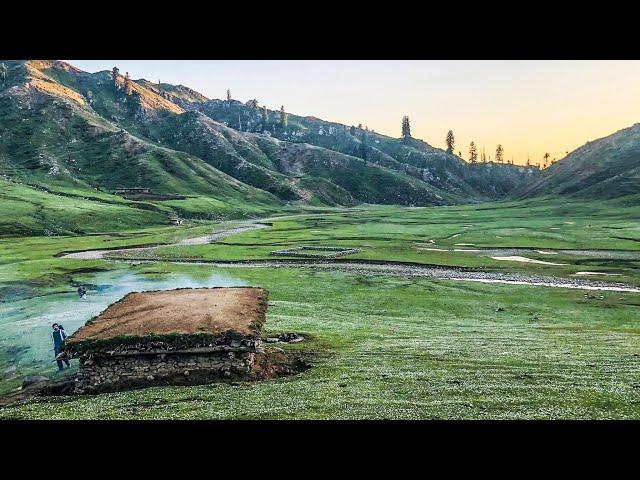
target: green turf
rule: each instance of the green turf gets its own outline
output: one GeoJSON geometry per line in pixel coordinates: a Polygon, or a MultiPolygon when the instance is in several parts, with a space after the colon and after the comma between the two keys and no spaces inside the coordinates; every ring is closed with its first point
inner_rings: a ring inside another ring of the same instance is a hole
{"type": "Polygon", "coordinates": [[[344,258],[353,259],[384,260],[454,266],[466,266],[491,270],[569,276],[581,271],[594,271],[615,274],[615,281],[640,283],[639,261],[557,255],[551,256],[535,252],[527,254],[529,258],[567,265],[556,266],[500,261],[471,252],[439,251],[433,249],[511,248],[613,250],[640,251],[640,207],[626,199],[599,203],[574,200],[538,199],[534,201],[411,209],[385,206],[352,209],[318,215],[280,217],[273,219],[273,227],[232,236],[219,243],[210,245],[164,247],[155,251],[152,255],[169,259],[220,260],[269,259],[272,251],[303,246],[336,246],[363,250],[344,258]]]}
{"type": "MultiPolygon", "coordinates": [[[[285,347],[313,352],[313,368],[297,376],[252,384],[159,388],[90,397],[45,398],[0,410],[0,417],[11,418],[640,418],[640,322],[640,293],[601,292],[603,297],[586,298],[583,291],[558,288],[485,284],[384,276],[370,277],[342,272],[319,272],[300,269],[244,268],[213,269],[209,266],[158,262],[132,266],[122,262],[76,260],[52,257],[62,251],[169,242],[206,233],[225,226],[206,222],[178,227],[160,227],[82,236],[3,239],[0,254],[0,288],[18,298],[38,300],[38,295],[70,291],[69,276],[89,283],[95,275],[87,267],[167,282],[177,274],[202,279],[214,272],[245,284],[268,287],[271,303],[265,328],[266,335],[287,331],[303,333],[307,341],[285,347]]],[[[154,251],[172,259],[270,259],[269,251],[303,245],[357,247],[363,252],[346,257],[470,266],[477,268],[569,276],[577,270],[620,272],[614,280],[639,284],[638,261],[599,259],[559,255],[551,259],[567,266],[512,264],[469,253],[427,251],[420,248],[453,247],[457,243],[472,243],[484,247],[511,247],[640,250],[639,208],[633,198],[604,202],[576,202],[547,199],[535,201],[421,209],[380,207],[320,211],[272,218],[273,227],[230,236],[220,244],[162,248],[154,251]]],[[[547,255],[526,255],[547,260],[547,255]]]]}
{"type": "Polygon", "coordinates": [[[268,287],[272,304],[266,324],[266,334],[296,330],[309,338],[294,347],[315,350],[314,368],[298,376],[252,384],[159,388],[88,397],[38,399],[27,404],[0,410],[1,418],[147,418],[191,419],[200,418],[335,418],[639,418],[640,410],[638,397],[640,332],[637,319],[640,295],[607,295],[606,302],[585,300],[579,291],[533,287],[493,286],[385,277],[369,278],[349,274],[290,270],[246,270],[230,272],[251,284],[268,287]]]}

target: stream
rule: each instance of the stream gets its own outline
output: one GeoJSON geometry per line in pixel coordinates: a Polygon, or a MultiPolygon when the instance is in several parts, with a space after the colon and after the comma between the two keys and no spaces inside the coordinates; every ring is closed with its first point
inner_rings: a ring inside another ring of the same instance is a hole
{"type": "Polygon", "coordinates": [[[62,324],[69,335],[74,332],[87,321],[127,294],[134,291],[165,290],[177,288],[190,288],[246,285],[246,282],[224,273],[212,273],[207,277],[193,277],[185,274],[169,273],[163,274],[161,278],[152,278],[123,269],[117,269],[93,274],[86,299],[80,299],[73,289],[68,292],[48,295],[0,303],[0,327],[2,331],[0,338],[0,385],[14,376],[13,367],[17,378],[34,373],[49,375],[55,372],[57,367],[54,360],[51,336],[51,324],[56,323],[62,324]]]}
{"type": "MultiPolygon", "coordinates": [[[[124,262],[106,253],[127,253],[127,261],[152,262],[164,261],[173,263],[207,265],[214,269],[228,269],[223,272],[215,271],[205,278],[176,273],[166,273],[159,277],[148,277],[121,268],[94,274],[87,298],[83,300],[73,291],[0,303],[0,327],[4,333],[0,336],[0,387],[9,379],[35,373],[50,375],[56,371],[50,334],[52,322],[62,323],[69,335],[91,318],[128,293],[138,291],[246,285],[246,283],[230,274],[229,269],[238,268],[305,268],[346,272],[367,275],[394,275],[463,281],[556,287],[586,290],[600,290],[622,292],[640,292],[640,288],[633,285],[582,278],[565,278],[523,273],[495,272],[394,262],[378,262],[362,260],[307,259],[291,260],[281,259],[231,262],[149,258],[148,252],[160,247],[137,247],[125,249],[99,250],[66,253],[63,257],[81,259],[103,258],[115,262],[124,262]],[[138,252],[145,252],[144,258],[130,258],[138,252]]],[[[243,222],[234,227],[205,236],[183,240],[173,245],[195,245],[213,243],[231,235],[270,226],[259,222],[243,222]]],[[[485,253],[512,253],[516,250],[493,249],[485,253]]],[[[580,250],[575,252],[583,255],[588,251],[580,250]]],[[[550,250],[544,250],[551,256],[555,253],[550,250]]],[[[609,251],[606,255],[617,255],[609,251]]]]}
{"type": "MultiPolygon", "coordinates": [[[[640,288],[629,284],[581,278],[568,278],[524,273],[498,272],[387,261],[379,262],[361,260],[325,259],[233,261],[235,262],[173,259],[167,258],[149,258],[148,252],[171,245],[162,245],[154,247],[145,247],[115,250],[99,250],[67,253],[64,257],[75,258],[100,258],[117,261],[117,257],[106,254],[125,253],[128,261],[151,262],[164,262],[208,265],[214,268],[305,268],[342,271],[370,275],[397,275],[461,281],[554,287],[587,290],[596,290],[639,293],[640,288]],[[136,253],[143,253],[140,257],[135,257],[136,253]]],[[[466,243],[464,248],[449,249],[455,251],[473,253],[490,256],[498,260],[506,260],[515,259],[553,265],[564,265],[560,263],[538,261],[516,255],[515,253],[537,253],[550,256],[558,254],[634,260],[640,258],[640,252],[604,250],[556,250],[550,249],[468,248],[466,243]],[[508,255],[503,257],[493,255],[508,255]]],[[[233,228],[217,232],[211,235],[184,240],[173,245],[192,245],[214,243],[229,236],[247,231],[269,227],[269,224],[251,221],[246,221],[233,228]]],[[[578,272],[582,274],[598,275],[598,272],[578,272]]]]}

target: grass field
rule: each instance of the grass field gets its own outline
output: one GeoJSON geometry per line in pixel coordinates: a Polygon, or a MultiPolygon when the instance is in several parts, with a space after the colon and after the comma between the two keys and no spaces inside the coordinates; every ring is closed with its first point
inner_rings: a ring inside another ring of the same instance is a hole
{"type": "MultiPolygon", "coordinates": [[[[149,389],[96,396],[43,398],[1,409],[0,417],[11,418],[640,418],[640,293],[601,292],[601,296],[585,296],[585,291],[533,286],[498,285],[389,276],[370,277],[351,273],[284,268],[244,268],[214,269],[210,266],[161,262],[130,265],[125,262],[57,258],[52,255],[64,251],[169,242],[209,232],[224,225],[201,224],[178,227],[164,227],[80,237],[53,238],[35,237],[3,241],[0,256],[0,289],[24,300],[36,302],[43,293],[53,298],[70,293],[69,276],[88,283],[98,274],[88,268],[173,284],[167,279],[184,278],[203,282],[212,272],[236,283],[267,287],[272,305],[268,312],[265,335],[291,330],[305,335],[305,342],[283,347],[310,353],[314,367],[296,376],[259,383],[149,389]]],[[[166,258],[219,260],[268,259],[271,251],[303,245],[354,247],[363,251],[343,258],[401,261],[569,276],[584,270],[618,274],[614,281],[639,284],[638,260],[557,254],[550,260],[563,266],[499,261],[476,253],[423,249],[484,247],[640,251],[640,210],[634,197],[611,202],[587,203],[555,200],[418,209],[391,207],[362,208],[269,219],[273,227],[230,236],[218,244],[163,247],[153,253],[166,258]]],[[[549,260],[550,254],[522,253],[527,257],[549,260]]],[[[18,364],[21,375],[28,368],[18,364]]]]}
{"type": "Polygon", "coordinates": [[[592,271],[616,275],[616,281],[640,284],[640,204],[627,199],[608,202],[560,201],[553,199],[519,202],[427,208],[370,207],[316,215],[280,217],[274,219],[272,228],[259,230],[232,237],[216,244],[192,246],[173,246],[153,250],[153,258],[204,260],[229,260],[268,259],[270,252],[302,246],[320,246],[358,248],[362,251],[344,258],[484,268],[488,270],[524,272],[566,276],[582,271],[592,271]],[[501,261],[469,250],[482,248],[533,249],[526,257],[566,265],[543,265],[501,261]],[[636,252],[632,259],[604,258],[560,252],[553,256],[535,251],[544,249],[619,250],[636,252]]]}

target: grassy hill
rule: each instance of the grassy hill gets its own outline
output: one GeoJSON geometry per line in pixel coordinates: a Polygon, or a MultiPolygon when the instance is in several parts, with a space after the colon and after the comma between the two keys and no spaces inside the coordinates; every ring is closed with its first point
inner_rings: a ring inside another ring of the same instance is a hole
{"type": "MultiPolygon", "coordinates": [[[[290,202],[315,205],[354,205],[360,203],[376,203],[416,205],[434,205],[473,200],[465,191],[441,188],[390,158],[383,161],[365,160],[333,145],[306,144],[294,135],[280,139],[268,134],[240,131],[208,117],[203,107],[212,101],[187,87],[152,83],[146,80],[131,81],[107,71],[87,73],[59,61],[30,61],[26,62],[5,62],[9,68],[7,80],[0,91],[0,111],[6,134],[0,142],[0,172],[6,179],[49,188],[69,187],[110,192],[119,187],[145,186],[156,194],[204,197],[231,204],[270,207],[290,202]]],[[[198,216],[207,215],[209,202],[194,202],[181,213],[198,216]],[[204,211],[198,211],[197,205],[203,205],[204,211]]]]}
{"type": "Polygon", "coordinates": [[[545,170],[544,175],[519,193],[518,197],[529,197],[547,194],[568,194],[588,198],[602,199],[615,198],[638,193],[640,189],[640,123],[608,136],[588,143],[570,153],[563,159],[545,170]]]}
{"type": "Polygon", "coordinates": [[[167,223],[167,214],[171,211],[140,202],[129,202],[123,199],[113,199],[85,196],[83,191],[75,191],[65,190],[56,192],[0,179],[0,236],[69,235],[135,229],[150,225],[167,223]]]}
{"type": "MultiPolygon", "coordinates": [[[[102,74],[87,74],[61,62],[5,62],[9,68],[7,80],[0,90],[0,121],[3,133],[0,137],[0,174],[4,180],[3,197],[25,206],[37,203],[43,212],[60,211],[55,204],[64,205],[64,196],[71,192],[78,199],[100,197],[92,200],[82,200],[93,213],[97,224],[111,225],[113,212],[109,205],[118,204],[136,220],[124,221],[123,226],[137,226],[142,219],[148,223],[168,223],[169,216],[184,215],[196,218],[234,217],[255,213],[282,205],[275,196],[230,177],[196,156],[159,145],[122,127],[144,122],[135,117],[143,113],[149,118],[161,118],[167,115],[178,115],[184,111],[164,98],[150,95],[140,86],[130,97],[112,88],[102,74]],[[183,199],[170,205],[157,201],[139,202],[133,206],[112,193],[118,187],[148,186],[155,195],[183,199]],[[140,208],[155,211],[154,215],[139,215],[140,208]],[[34,197],[31,189],[48,192],[56,196],[43,193],[34,197]],[[206,198],[206,202],[196,200],[206,198]]],[[[38,216],[32,207],[12,211],[13,220],[1,223],[0,234],[39,233],[44,231],[65,232],[91,231],[92,227],[83,228],[73,219],[59,225],[54,221],[49,229],[42,221],[48,214],[38,216]]]]}
{"type": "Polygon", "coordinates": [[[147,206],[170,215],[183,215],[195,218],[215,218],[251,214],[288,205],[351,206],[364,203],[427,206],[524,197],[553,193],[607,198],[634,193],[640,185],[640,128],[639,124],[583,146],[544,172],[535,168],[493,163],[468,164],[457,156],[413,138],[392,138],[368,130],[288,113],[286,123],[281,121],[280,112],[262,108],[255,102],[211,99],[185,86],[131,79],[108,71],[87,73],[61,61],[5,61],[9,73],[0,88],[0,174],[5,180],[57,192],[67,191],[112,194],[117,187],[149,187],[157,198],[145,198],[147,206]]]}
{"type": "Polygon", "coordinates": [[[316,118],[287,114],[287,127],[281,124],[279,111],[266,110],[266,122],[264,108],[258,108],[250,101],[245,104],[236,100],[224,101],[215,99],[193,103],[191,108],[196,109],[213,119],[237,130],[255,133],[291,142],[309,144],[364,159],[369,163],[387,168],[422,181],[435,188],[463,198],[477,200],[502,199],[528,182],[534,181],[541,173],[535,168],[489,162],[470,165],[457,156],[432,146],[422,140],[410,138],[406,140],[390,137],[366,130],[316,118]]]}

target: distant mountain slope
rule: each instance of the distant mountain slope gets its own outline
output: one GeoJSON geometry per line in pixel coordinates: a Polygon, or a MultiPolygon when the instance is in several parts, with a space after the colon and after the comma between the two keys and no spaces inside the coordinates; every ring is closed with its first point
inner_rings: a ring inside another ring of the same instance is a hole
{"type": "Polygon", "coordinates": [[[5,113],[3,120],[8,131],[16,133],[0,144],[0,173],[25,180],[50,184],[70,182],[109,189],[131,186],[146,186],[161,194],[195,194],[227,200],[236,199],[259,204],[296,201],[315,204],[350,205],[365,202],[428,205],[448,203],[464,199],[380,165],[323,148],[237,131],[193,110],[190,105],[207,103],[209,99],[186,87],[152,83],[145,80],[128,82],[121,74],[115,80],[110,72],[85,73],[63,62],[47,61],[9,62],[9,82],[0,94],[0,107],[5,113]],[[334,169],[318,168],[329,160],[334,169]],[[24,128],[28,128],[42,135],[30,135],[24,128]]]}
{"type": "Polygon", "coordinates": [[[592,198],[611,198],[640,193],[640,123],[639,123],[608,136],[588,143],[574,151],[544,171],[544,175],[537,181],[519,191],[517,197],[528,197],[546,194],[569,194],[592,198]]]}
{"type": "MultiPolygon", "coordinates": [[[[39,70],[34,78],[31,74],[32,67],[28,64],[24,81],[0,92],[0,107],[3,134],[0,138],[0,167],[4,173],[31,183],[54,184],[73,184],[93,189],[98,186],[105,189],[141,185],[152,188],[156,193],[175,194],[200,194],[227,200],[249,198],[257,202],[276,203],[275,199],[226,175],[196,157],[148,142],[127,132],[97,113],[92,107],[98,100],[86,101],[82,90],[72,90],[63,85],[53,82],[39,70]]],[[[140,104],[143,109],[155,112],[159,109],[174,110],[168,104],[153,98],[149,100],[143,93],[140,104]]],[[[124,112],[128,107],[122,108],[117,98],[112,103],[114,111],[121,107],[124,112]]],[[[82,75],[77,81],[81,83],[95,76],[82,75]]]]}
{"type": "Polygon", "coordinates": [[[280,125],[280,111],[267,110],[266,122],[264,108],[259,108],[251,101],[244,103],[234,100],[214,100],[194,103],[191,108],[197,109],[211,118],[237,130],[264,134],[286,141],[315,145],[356,157],[365,158],[368,162],[391,169],[420,180],[438,189],[463,198],[483,200],[504,198],[508,193],[539,176],[539,170],[515,165],[488,163],[468,164],[457,156],[431,146],[422,140],[410,138],[406,141],[338,123],[325,121],[314,117],[304,117],[287,113],[287,127],[280,125]]]}
{"type": "Polygon", "coordinates": [[[490,163],[471,165],[418,139],[397,139],[314,118],[289,115],[286,127],[279,123],[279,112],[268,111],[269,121],[265,121],[263,109],[254,102],[212,100],[187,87],[133,79],[107,71],[87,73],[61,61],[3,61],[8,67],[7,79],[0,85],[0,173],[8,181],[59,191],[113,192],[118,187],[147,187],[159,196],[175,196],[172,201],[154,200],[162,212],[209,218],[222,213],[259,211],[288,203],[352,206],[361,203],[395,204],[425,206],[503,198],[540,174],[536,169],[490,163]],[[175,200],[176,195],[186,200],[175,200]]]}

